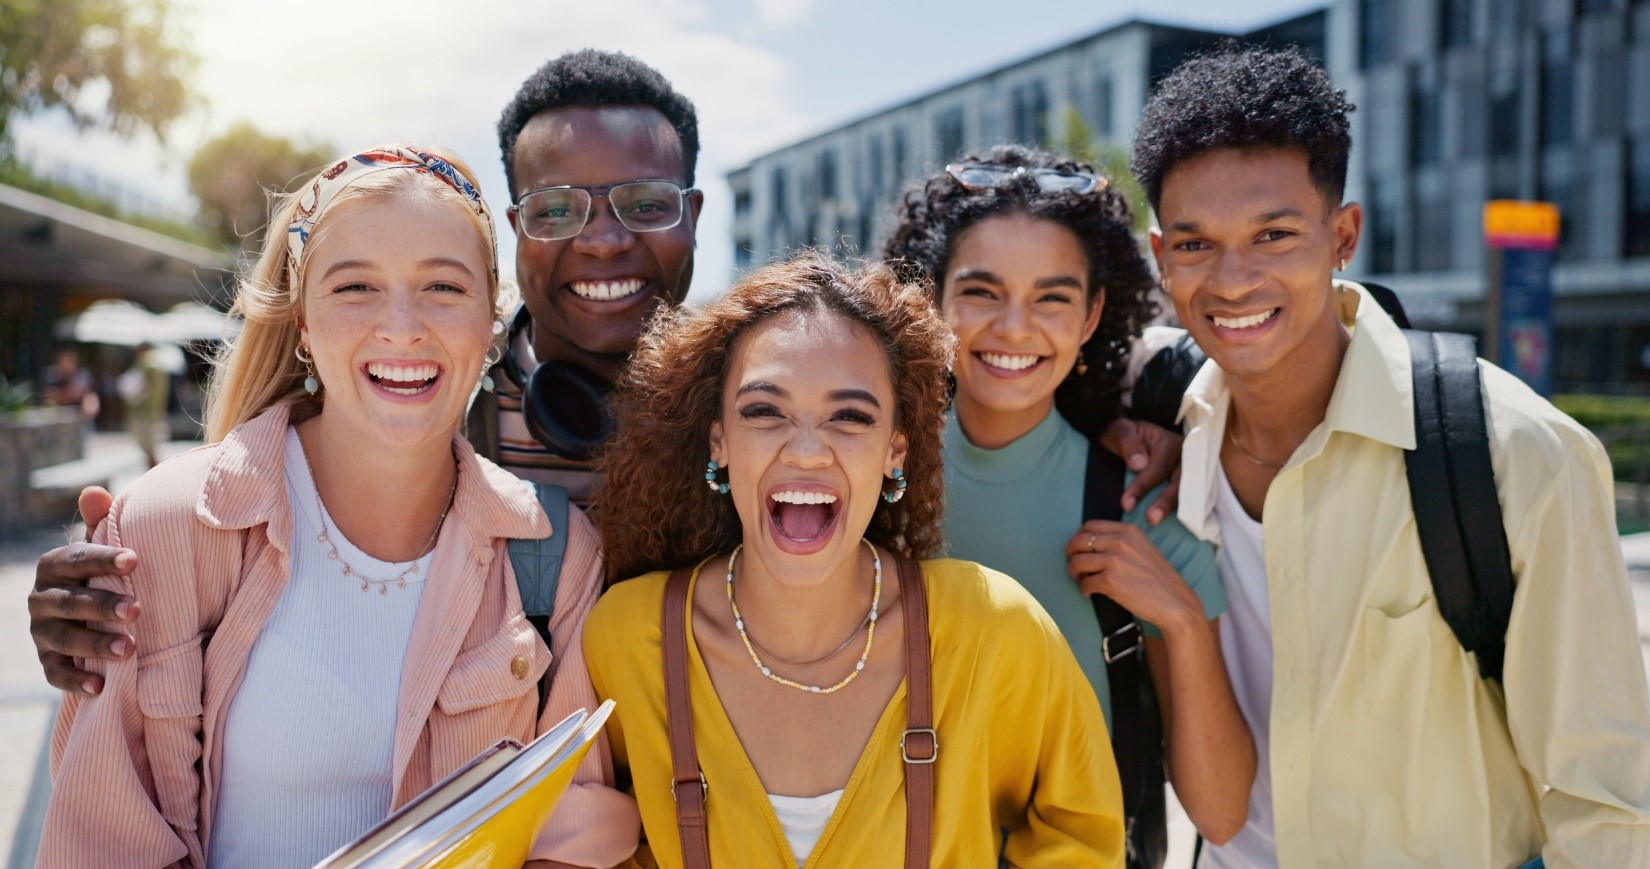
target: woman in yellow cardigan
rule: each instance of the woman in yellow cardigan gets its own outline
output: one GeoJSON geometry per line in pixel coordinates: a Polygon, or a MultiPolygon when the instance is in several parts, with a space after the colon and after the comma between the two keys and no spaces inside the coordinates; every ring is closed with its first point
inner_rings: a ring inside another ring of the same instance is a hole
{"type": "Polygon", "coordinates": [[[952,340],[920,288],[902,286],[882,267],[855,272],[813,257],[755,272],[711,305],[662,315],[644,338],[619,396],[618,431],[606,454],[607,480],[599,501],[610,576],[646,575],[618,583],[598,602],[583,633],[586,658],[598,696],[619,701],[609,729],[616,764],[632,781],[647,841],[637,861],[666,867],[933,866],[1122,866],[1120,789],[1098,705],[1067,645],[1041,606],[1010,578],[970,562],[901,560],[931,556],[941,541],[940,437],[952,340]],[[680,677],[666,680],[673,649],[680,677]]]}

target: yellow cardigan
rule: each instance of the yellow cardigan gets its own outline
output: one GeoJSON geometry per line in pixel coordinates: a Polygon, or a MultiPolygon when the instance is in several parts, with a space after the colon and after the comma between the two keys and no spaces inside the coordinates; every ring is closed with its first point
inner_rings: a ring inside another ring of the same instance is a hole
{"type": "MultiPolygon", "coordinates": [[[[972,562],[936,560],[922,563],[930,609],[934,704],[939,743],[933,860],[935,867],[996,865],[999,854],[1014,866],[1119,867],[1123,865],[1122,803],[1115,761],[1097,700],[1061,634],[1029,593],[1008,577],[972,562]]],[[[618,583],[598,601],[583,631],[584,653],[598,698],[618,701],[607,727],[616,766],[628,769],[647,841],[635,857],[642,866],[681,867],[681,855],[673,802],[662,663],[660,613],[667,574],[661,572],[618,583]]],[[[763,787],[715,693],[689,624],[691,697],[699,760],[709,788],[707,807],[711,858],[718,867],[792,867],[796,863],[763,787]]],[[[904,770],[898,741],[905,726],[906,686],[902,682],[887,705],[806,867],[897,867],[902,863],[905,831],[904,770]]]]}

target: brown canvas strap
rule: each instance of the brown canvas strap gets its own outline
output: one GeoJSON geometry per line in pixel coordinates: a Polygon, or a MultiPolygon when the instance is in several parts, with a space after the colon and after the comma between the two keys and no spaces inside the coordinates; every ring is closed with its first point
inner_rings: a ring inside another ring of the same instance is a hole
{"type": "Polygon", "coordinates": [[[667,582],[661,619],[667,718],[672,765],[672,794],[675,804],[684,866],[688,869],[711,869],[705,806],[708,798],[708,788],[699,767],[694,739],[689,691],[689,655],[686,632],[692,567],[674,570],[667,582]]]}
{"type": "Polygon", "coordinates": [[[896,555],[904,606],[905,648],[907,663],[907,728],[901,737],[901,751],[905,766],[907,812],[905,862],[906,869],[928,869],[931,857],[935,798],[935,767],[939,744],[934,726],[930,647],[926,593],[920,567],[914,559],[896,555]]]}
{"type": "MultiPolygon", "coordinates": [[[[935,787],[934,763],[937,759],[938,742],[933,723],[930,646],[925,588],[919,566],[913,559],[895,557],[904,598],[905,646],[907,669],[907,728],[900,739],[907,793],[906,869],[928,869],[931,860],[935,787]]],[[[667,716],[672,764],[672,789],[685,869],[711,869],[705,808],[709,790],[698,764],[692,725],[688,667],[687,625],[692,568],[674,570],[667,582],[661,616],[667,716]]]]}

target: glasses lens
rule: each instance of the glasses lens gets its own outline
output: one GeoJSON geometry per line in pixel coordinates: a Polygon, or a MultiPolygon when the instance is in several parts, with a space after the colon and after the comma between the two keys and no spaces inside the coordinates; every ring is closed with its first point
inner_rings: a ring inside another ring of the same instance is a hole
{"type": "Polygon", "coordinates": [[[1084,173],[1067,173],[1045,170],[1034,173],[1039,190],[1047,193],[1070,192],[1085,194],[1093,191],[1101,185],[1100,179],[1093,175],[1084,173]]]}
{"type": "Polygon", "coordinates": [[[951,176],[966,188],[975,189],[999,186],[1014,175],[1016,169],[980,164],[948,165],[947,170],[951,176]]]}
{"type": "Polygon", "coordinates": [[[679,224],[682,218],[683,192],[675,183],[664,181],[642,181],[617,185],[610,190],[609,197],[614,213],[625,227],[634,232],[651,232],[669,229],[679,224]]]}
{"type": "Polygon", "coordinates": [[[518,217],[525,233],[531,238],[548,241],[575,237],[582,229],[589,213],[591,198],[586,190],[575,188],[559,188],[538,191],[524,197],[518,205],[518,217]]]}

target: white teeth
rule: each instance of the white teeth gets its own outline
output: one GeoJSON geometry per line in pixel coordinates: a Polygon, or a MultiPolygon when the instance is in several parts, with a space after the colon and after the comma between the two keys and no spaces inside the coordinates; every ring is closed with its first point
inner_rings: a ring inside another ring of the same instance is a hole
{"type": "Polygon", "coordinates": [[[831,504],[837,501],[837,496],[823,492],[808,492],[787,490],[774,493],[771,497],[775,502],[797,504],[831,504]]]}
{"type": "Polygon", "coordinates": [[[1035,355],[1014,355],[998,353],[982,352],[980,356],[987,364],[997,368],[1013,371],[1024,370],[1036,364],[1042,357],[1035,355]]]}
{"type": "Polygon", "coordinates": [[[1250,328],[1261,324],[1272,318],[1280,309],[1274,308],[1263,312],[1239,318],[1232,318],[1212,317],[1213,322],[1219,327],[1231,329],[1239,329],[1250,328]]]}
{"type": "Polygon", "coordinates": [[[413,382],[420,383],[432,380],[438,375],[439,367],[432,363],[408,365],[394,365],[377,362],[371,362],[366,365],[368,373],[379,380],[403,383],[413,382]]]}
{"type": "Polygon", "coordinates": [[[641,290],[646,282],[640,279],[626,279],[613,281],[580,281],[569,284],[574,292],[581,297],[593,300],[613,300],[626,297],[641,290]]]}

